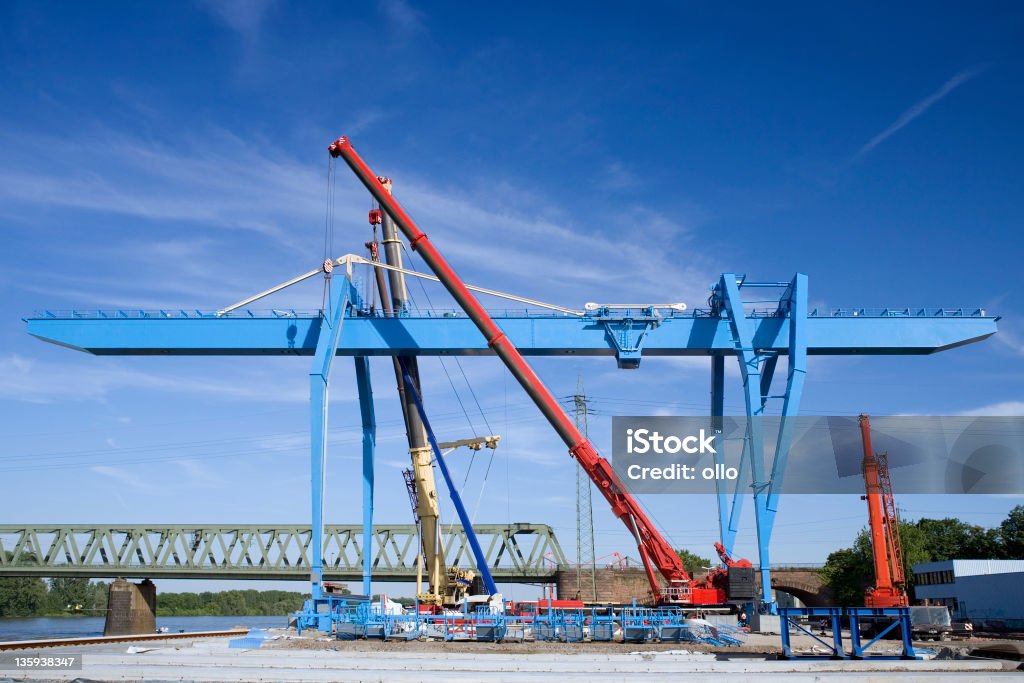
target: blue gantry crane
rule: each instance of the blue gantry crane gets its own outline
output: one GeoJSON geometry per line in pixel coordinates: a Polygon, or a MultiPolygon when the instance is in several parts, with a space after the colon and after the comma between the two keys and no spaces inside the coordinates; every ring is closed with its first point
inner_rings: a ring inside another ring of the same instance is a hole
{"type": "MultiPolygon", "coordinates": [[[[723,273],[714,287],[706,309],[686,310],[678,304],[588,304],[579,310],[508,296],[526,305],[522,311],[488,316],[498,334],[521,356],[614,356],[620,368],[636,370],[645,356],[705,356],[711,360],[711,416],[724,415],[725,358],[736,356],[742,377],[745,411],[748,418],[763,414],[770,400],[781,401],[782,420],[771,464],[765,461],[765,444],[759,421],[748,419],[741,464],[749,470],[752,491],[718,489],[718,508],[721,542],[726,554],[732,553],[745,496],[753,495],[763,606],[772,610],[769,548],[792,431],[785,420],[798,414],[809,355],[926,355],[986,339],[997,331],[998,318],[982,310],[923,308],[808,310],[808,279],[802,273],[785,282],[754,282],[734,273],[723,273]],[[775,371],[782,356],[787,364],[784,387],[772,394],[775,371]],[[756,290],[759,303],[745,303],[744,294],[756,290]],[[766,292],[773,304],[764,305],[766,292]]],[[[29,333],[43,340],[97,355],[281,355],[314,356],[310,376],[311,426],[312,553],[311,581],[314,598],[320,597],[323,572],[322,539],[328,391],[331,366],[336,356],[353,356],[363,427],[363,501],[364,547],[370,547],[373,515],[374,454],[376,434],[369,360],[372,356],[404,357],[495,354],[494,342],[478,332],[478,310],[412,312],[384,315],[362,300],[353,279],[354,268],[364,264],[381,270],[398,268],[351,255],[327,261],[319,268],[229,308],[211,312],[189,310],[43,311],[26,319],[29,333]],[[286,286],[320,274],[332,279],[331,295],[322,310],[250,310],[247,305],[286,286]]],[[[356,172],[385,209],[408,219],[375,178],[356,172]]],[[[364,592],[369,593],[372,572],[370,553],[364,553],[364,592]]],[[[433,275],[401,269],[407,275],[437,280],[433,275]]],[[[466,289],[486,294],[502,294],[466,284],[466,289]]]]}

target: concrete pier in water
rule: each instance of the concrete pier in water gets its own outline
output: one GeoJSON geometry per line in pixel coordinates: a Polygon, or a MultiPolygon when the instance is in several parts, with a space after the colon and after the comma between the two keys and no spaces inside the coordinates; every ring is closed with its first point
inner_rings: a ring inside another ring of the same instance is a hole
{"type": "Polygon", "coordinates": [[[156,630],[155,616],[156,610],[156,585],[147,579],[137,584],[118,577],[110,586],[108,597],[108,609],[104,629],[104,636],[151,634],[156,630]]]}

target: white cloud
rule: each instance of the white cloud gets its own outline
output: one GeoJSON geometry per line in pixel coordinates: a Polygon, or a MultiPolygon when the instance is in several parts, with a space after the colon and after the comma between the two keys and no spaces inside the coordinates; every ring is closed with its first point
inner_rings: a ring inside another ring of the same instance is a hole
{"type": "Polygon", "coordinates": [[[668,299],[702,303],[715,269],[704,255],[685,251],[689,230],[676,220],[644,207],[627,207],[617,215],[603,213],[600,224],[592,224],[586,216],[567,216],[545,196],[517,191],[514,205],[502,205],[500,195],[480,192],[469,194],[425,184],[410,173],[396,184],[396,195],[444,254],[462,271],[482,274],[472,284],[495,287],[494,280],[500,277],[508,291],[569,306],[579,306],[589,300],[622,297],[648,301],[668,299]],[[638,238],[638,225],[644,225],[643,233],[658,237],[655,245],[638,238]]]}
{"type": "Polygon", "coordinates": [[[254,446],[255,448],[278,453],[287,453],[305,449],[309,450],[310,438],[309,434],[282,434],[258,439],[254,446]]]}
{"type": "Polygon", "coordinates": [[[152,484],[144,477],[129,472],[117,467],[102,465],[97,465],[90,468],[91,471],[98,474],[135,489],[153,489],[152,484]]]}
{"type": "Polygon", "coordinates": [[[405,0],[378,0],[378,6],[382,14],[394,32],[401,36],[408,36],[423,30],[423,14],[409,5],[405,0]]]}
{"type": "Polygon", "coordinates": [[[197,5],[209,14],[216,20],[238,33],[245,41],[253,41],[257,39],[268,10],[275,4],[275,0],[197,0],[197,5]]]}
{"type": "Polygon", "coordinates": [[[223,243],[206,237],[193,240],[145,241],[136,239],[85,246],[75,250],[80,268],[43,272],[31,267],[12,269],[13,286],[24,291],[44,295],[50,300],[71,303],[87,302],[90,307],[141,309],[193,308],[199,306],[220,307],[238,299],[243,294],[263,285],[251,282],[251,269],[234,266],[226,267],[223,243]]]}
{"type": "Polygon", "coordinates": [[[1024,344],[1018,336],[1006,329],[1004,323],[999,331],[994,336],[995,340],[1015,353],[1020,355],[1024,355],[1024,344]]]}
{"type": "MultiPolygon", "coordinates": [[[[305,389],[305,367],[296,367],[296,376],[300,378],[292,383],[282,383],[281,377],[259,372],[226,372],[217,380],[165,372],[144,372],[125,367],[113,360],[90,357],[83,362],[62,362],[30,360],[14,353],[0,358],[0,398],[36,403],[51,403],[61,401],[105,401],[114,392],[131,389],[209,396],[235,400],[304,402],[308,400],[308,393],[305,389]]],[[[336,400],[354,400],[347,397],[340,397],[336,400]]]]}
{"type": "Polygon", "coordinates": [[[603,189],[616,191],[629,189],[637,187],[640,183],[640,179],[635,172],[630,169],[623,163],[619,161],[614,161],[605,165],[597,180],[597,186],[603,189]]]}
{"type": "Polygon", "coordinates": [[[996,417],[1011,416],[1024,416],[1024,401],[1004,401],[968,410],[960,413],[960,415],[967,416],[977,416],[981,417],[988,416],[996,417]]]}
{"type": "MultiPolygon", "coordinates": [[[[0,129],[0,143],[14,152],[0,166],[0,213],[23,219],[40,207],[113,214],[170,227],[184,224],[192,231],[207,231],[204,237],[139,237],[101,246],[82,245],[90,275],[56,274],[70,290],[80,289],[109,305],[175,305],[176,301],[227,302],[281,281],[320,262],[324,216],[323,177],[315,166],[275,149],[271,144],[215,129],[187,139],[153,140],[85,125],[76,138],[76,160],[56,167],[33,164],[33,150],[59,147],[61,139],[0,129]],[[245,239],[238,231],[253,233],[257,239],[245,239]]],[[[423,178],[422,168],[396,173],[396,195],[462,275],[477,284],[576,307],[589,300],[628,297],[643,301],[668,298],[700,305],[717,269],[709,258],[689,247],[689,228],[678,219],[643,206],[626,206],[615,212],[596,212],[597,217],[569,214],[557,201],[531,189],[519,189],[491,178],[470,191],[423,178]]],[[[366,192],[341,166],[337,166],[336,234],[365,235],[366,192]]],[[[22,288],[57,295],[52,274],[26,270],[22,288]]],[[[335,253],[362,252],[362,238],[336,245],[335,253]]],[[[444,302],[446,294],[436,285],[427,285],[431,297],[444,302]]],[[[418,284],[409,285],[415,296],[421,291],[418,284]]],[[[309,297],[314,309],[320,297],[309,297]]]]}
{"type": "Polygon", "coordinates": [[[315,255],[320,236],[314,226],[323,226],[323,181],[315,169],[278,154],[252,140],[244,140],[225,130],[213,130],[195,138],[166,141],[140,138],[98,127],[78,133],[75,160],[61,165],[32,166],[19,163],[18,158],[32,158],[31,150],[45,149],[58,142],[54,137],[26,135],[14,130],[0,131],[0,140],[13,150],[6,165],[0,168],[0,196],[6,200],[1,211],[14,218],[25,205],[79,209],[155,221],[191,223],[209,229],[250,231],[266,237],[292,253],[315,255]]]}
{"type": "Polygon", "coordinates": [[[183,472],[185,479],[182,483],[185,488],[192,485],[210,486],[223,483],[223,477],[212,470],[206,464],[194,459],[175,460],[174,462],[183,472]]]}

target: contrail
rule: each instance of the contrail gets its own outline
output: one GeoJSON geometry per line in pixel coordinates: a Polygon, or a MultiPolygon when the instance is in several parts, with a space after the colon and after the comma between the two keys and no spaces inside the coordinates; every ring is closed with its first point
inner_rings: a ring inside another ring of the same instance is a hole
{"type": "Polygon", "coordinates": [[[860,149],[857,155],[859,157],[869,152],[900,130],[925,113],[928,109],[951,93],[955,89],[983,73],[990,65],[980,65],[960,72],[944,83],[938,90],[916,103],[904,112],[890,125],[884,130],[875,136],[860,149]]]}

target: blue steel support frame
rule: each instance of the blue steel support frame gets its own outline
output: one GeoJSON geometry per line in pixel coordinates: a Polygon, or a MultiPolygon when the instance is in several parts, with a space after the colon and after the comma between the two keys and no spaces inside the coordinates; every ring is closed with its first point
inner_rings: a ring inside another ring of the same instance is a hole
{"type": "Polygon", "coordinates": [[[909,607],[880,608],[860,607],[845,608],[849,621],[851,636],[851,659],[916,659],[917,655],[912,642],[912,626],[909,607]],[[866,652],[875,644],[898,626],[903,646],[903,652],[897,656],[883,654],[871,655],[866,652]],[[862,618],[886,619],[895,617],[888,626],[883,628],[866,644],[862,642],[860,623],[862,618]]]}
{"type": "Polygon", "coordinates": [[[372,595],[371,585],[372,581],[372,559],[371,554],[373,531],[374,494],[374,465],[376,434],[376,429],[369,361],[366,356],[356,356],[355,361],[356,378],[362,423],[362,464],[363,488],[362,493],[363,515],[363,594],[367,596],[372,595]]]}
{"type": "Polygon", "coordinates": [[[325,481],[326,449],[328,417],[328,391],[329,377],[338,346],[345,315],[350,303],[358,302],[358,294],[349,278],[344,278],[334,289],[328,298],[319,333],[314,357],[309,376],[310,384],[311,504],[311,595],[314,600],[323,597],[322,587],[323,575],[323,498],[325,481]]]}
{"type": "MultiPolygon", "coordinates": [[[[727,554],[732,555],[735,541],[738,530],[744,504],[746,492],[741,489],[742,482],[746,480],[746,473],[749,457],[749,434],[744,439],[736,483],[731,502],[728,506],[723,499],[719,501],[720,514],[724,514],[724,509],[728,507],[728,514],[724,523],[720,519],[720,528],[725,528],[721,540],[727,554]]],[[[721,481],[720,496],[725,499],[724,489],[725,483],[721,481]]]]}
{"type": "MultiPolygon", "coordinates": [[[[797,273],[779,299],[777,317],[788,318],[788,369],[785,393],[779,397],[783,399],[782,417],[770,475],[765,477],[763,427],[758,417],[763,416],[778,362],[778,352],[756,348],[754,341],[754,324],[746,315],[740,290],[744,280],[731,273],[723,273],[716,290],[717,303],[728,319],[743,382],[747,427],[736,490],[733,495],[731,509],[726,518],[727,499],[723,483],[718,489],[719,523],[722,543],[727,553],[732,554],[745,497],[739,488],[749,465],[754,502],[758,552],[762,586],[762,608],[774,613],[776,606],[771,596],[770,558],[769,547],[794,424],[788,418],[797,415],[806,373],[807,343],[806,329],[807,307],[807,276],[797,273]]],[[[723,414],[724,365],[713,356],[712,371],[712,417],[723,414]]]]}
{"type": "MultiPolygon", "coordinates": [[[[722,354],[714,354],[711,358],[711,405],[712,429],[717,433],[722,433],[722,422],[720,418],[724,416],[724,387],[725,359],[722,354]]],[[[729,531],[728,498],[725,482],[716,478],[716,489],[720,535],[720,539],[730,553],[736,530],[729,531]],[[728,545],[725,544],[728,537],[729,539],[728,545]]],[[[717,449],[714,458],[716,466],[723,463],[722,449],[717,449]]]]}
{"type": "MultiPolygon", "coordinates": [[[[720,282],[720,290],[724,307],[728,317],[743,381],[747,426],[746,440],[744,452],[749,462],[757,531],[758,554],[762,583],[762,604],[771,605],[770,562],[767,542],[764,533],[765,522],[763,501],[767,485],[764,475],[762,426],[760,420],[750,419],[763,413],[763,403],[761,399],[761,358],[754,346],[752,322],[746,317],[739,289],[738,279],[735,274],[723,273],[720,282]]],[[[742,496],[738,495],[734,498],[733,512],[736,518],[730,520],[730,528],[737,522],[739,509],[736,502],[742,500],[742,496]]]]}
{"type": "MultiPolygon", "coordinates": [[[[798,272],[780,301],[780,314],[788,315],[790,331],[787,382],[770,484],[769,495],[766,504],[768,518],[767,533],[770,540],[776,513],[778,509],[780,488],[784,475],[793,433],[793,421],[788,419],[797,415],[802,395],[807,366],[807,341],[806,326],[808,306],[807,275],[798,272]]],[[[769,388],[764,388],[763,395],[767,398],[769,388]]]]}
{"type": "Polygon", "coordinates": [[[845,659],[842,642],[842,630],[841,625],[842,607],[829,607],[827,608],[779,608],[780,622],[780,634],[782,646],[782,659],[798,658],[803,659],[829,659],[838,660],[845,659]],[[815,654],[811,655],[793,655],[790,627],[792,627],[810,637],[825,648],[832,650],[830,655],[815,654]],[[802,617],[811,617],[814,616],[826,617],[829,622],[833,640],[831,644],[814,634],[812,630],[801,625],[798,620],[802,617]]]}

